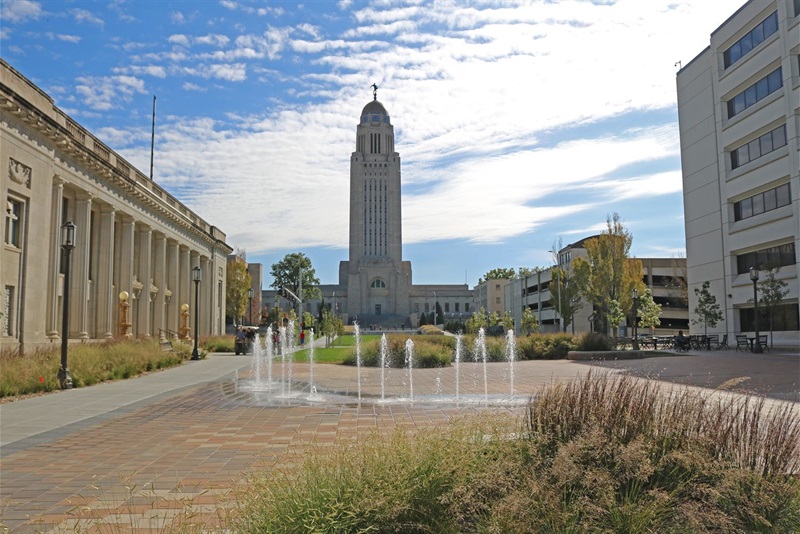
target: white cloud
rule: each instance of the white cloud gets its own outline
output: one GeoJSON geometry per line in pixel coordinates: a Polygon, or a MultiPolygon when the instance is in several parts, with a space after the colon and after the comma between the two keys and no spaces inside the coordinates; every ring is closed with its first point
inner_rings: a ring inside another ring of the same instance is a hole
{"type": "Polygon", "coordinates": [[[246,67],[244,63],[237,63],[235,64],[221,64],[199,65],[196,67],[188,67],[183,70],[186,74],[197,76],[208,79],[213,78],[230,81],[242,81],[246,79],[246,67]]]}
{"type": "Polygon", "coordinates": [[[78,43],[81,41],[81,37],[76,35],[56,34],[50,32],[46,33],[47,39],[55,40],[64,41],[62,42],[78,43]]]}
{"type": "Polygon", "coordinates": [[[132,95],[138,93],[146,93],[143,81],[132,76],[118,75],[119,76],[95,77],[81,77],[77,78],[76,92],[83,100],[86,105],[95,110],[107,110],[123,107],[122,104],[130,102],[132,95]]]}
{"type": "Polygon", "coordinates": [[[104,25],[104,21],[95,15],[91,12],[83,9],[73,9],[72,13],[76,21],[82,23],[87,23],[97,25],[102,27],[104,25]]]}
{"type": "Polygon", "coordinates": [[[37,20],[42,14],[41,3],[29,0],[4,0],[0,5],[0,17],[7,22],[16,23],[26,22],[28,20],[37,20]]]}

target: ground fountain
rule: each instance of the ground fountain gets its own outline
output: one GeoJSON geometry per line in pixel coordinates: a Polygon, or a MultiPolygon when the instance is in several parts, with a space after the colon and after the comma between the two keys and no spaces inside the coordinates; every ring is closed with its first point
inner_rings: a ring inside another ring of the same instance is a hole
{"type": "MultiPolygon", "coordinates": [[[[258,394],[258,403],[281,404],[299,402],[344,403],[355,402],[360,405],[364,402],[387,403],[432,403],[450,405],[502,406],[519,404],[523,400],[516,394],[514,380],[516,358],[516,341],[512,330],[505,337],[505,361],[490,362],[485,331],[480,328],[471,352],[465,348],[464,340],[460,332],[455,338],[452,368],[415,369],[415,345],[412,339],[405,340],[402,379],[392,380],[389,344],[385,333],[380,337],[378,369],[365,368],[362,353],[362,339],[360,327],[354,324],[356,388],[345,379],[326,383],[327,374],[320,380],[315,371],[318,366],[314,356],[315,334],[311,328],[307,335],[308,364],[298,367],[297,373],[293,372],[294,353],[296,349],[294,342],[294,324],[290,323],[285,327],[280,327],[277,347],[272,343],[272,328],[267,328],[265,344],[259,336],[255,344],[250,379],[236,379],[236,390],[258,394]],[[463,384],[462,373],[471,366],[474,380],[471,388],[463,384]],[[492,366],[493,383],[502,372],[502,387],[493,387],[491,395],[489,389],[489,370],[492,366]],[[423,392],[415,391],[415,377],[419,373],[423,392]],[[273,370],[274,364],[282,367],[279,372],[273,370]],[[507,375],[510,383],[507,391],[505,384],[507,375]],[[482,370],[482,385],[477,381],[482,370]]],[[[342,377],[341,372],[337,370],[336,375],[342,377]]]]}

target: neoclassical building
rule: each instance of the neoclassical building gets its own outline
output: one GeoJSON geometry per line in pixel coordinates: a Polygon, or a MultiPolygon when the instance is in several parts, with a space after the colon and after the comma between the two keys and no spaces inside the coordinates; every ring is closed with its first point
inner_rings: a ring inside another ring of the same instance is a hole
{"type": "Polygon", "coordinates": [[[187,303],[193,329],[195,309],[199,310],[199,336],[224,332],[226,256],[232,251],[223,232],[202,219],[55,106],[54,100],[5,62],[0,59],[0,196],[5,207],[3,243],[0,249],[0,286],[3,317],[0,321],[0,349],[24,349],[48,344],[67,336],[71,340],[111,339],[123,335],[142,337],[168,336],[181,330],[181,306],[187,303]],[[67,221],[75,224],[75,242],[70,257],[68,332],[62,331],[65,262],[61,244],[61,227],[67,221]],[[199,283],[193,275],[194,267],[201,269],[199,283]],[[123,307],[128,321],[120,321],[123,307]],[[195,291],[200,295],[197,307],[195,291]]]}

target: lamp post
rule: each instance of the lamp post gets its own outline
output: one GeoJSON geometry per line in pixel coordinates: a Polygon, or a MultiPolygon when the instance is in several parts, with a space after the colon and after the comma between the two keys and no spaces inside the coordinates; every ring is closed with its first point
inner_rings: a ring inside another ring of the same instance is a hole
{"type": "Polygon", "coordinates": [[[436,301],[436,293],[437,292],[433,291],[433,325],[435,326],[437,323],[436,301]]]}
{"type": "Polygon", "coordinates": [[[201,279],[201,270],[199,266],[197,266],[192,269],[193,280],[195,284],[195,309],[194,332],[194,348],[191,356],[191,360],[200,360],[200,355],[198,349],[199,312],[199,287],[201,279]]]}
{"type": "Polygon", "coordinates": [[[638,293],[637,289],[634,287],[631,292],[633,304],[633,331],[632,350],[639,350],[637,334],[638,293]]]}
{"type": "Polygon", "coordinates": [[[759,273],[757,267],[750,267],[750,278],[753,282],[754,300],[754,325],[755,337],[752,348],[753,353],[762,353],[763,351],[760,343],[759,336],[758,313],[758,304],[757,283],[759,279],[759,273]]]}
{"type": "MultiPolygon", "coordinates": [[[[560,325],[561,321],[561,307],[560,294],[561,274],[559,269],[558,276],[558,283],[556,284],[557,310],[558,316],[555,321],[559,333],[561,331],[560,325]]],[[[556,261],[556,265],[551,270],[551,276],[550,285],[554,282],[555,267],[559,267],[560,269],[560,264],[558,254],[558,252],[554,250],[549,250],[549,252],[553,254],[556,261]]]]}
{"type": "Polygon", "coordinates": [[[70,389],[74,386],[68,366],[69,311],[70,269],[71,264],[70,259],[71,252],[75,247],[75,241],[76,225],[71,222],[65,222],[61,227],[61,244],[64,255],[65,266],[64,271],[63,304],[61,342],[61,362],[57,377],[61,389],[70,389]]]}
{"type": "Polygon", "coordinates": [[[128,333],[128,329],[131,325],[128,321],[128,309],[130,305],[128,304],[129,295],[127,291],[121,291],[119,294],[120,305],[119,303],[120,313],[120,317],[118,326],[119,328],[119,335],[126,338],[130,337],[128,333]]]}
{"type": "Polygon", "coordinates": [[[248,289],[249,311],[249,324],[251,325],[253,324],[252,319],[252,303],[254,295],[254,291],[252,288],[248,289]]]}

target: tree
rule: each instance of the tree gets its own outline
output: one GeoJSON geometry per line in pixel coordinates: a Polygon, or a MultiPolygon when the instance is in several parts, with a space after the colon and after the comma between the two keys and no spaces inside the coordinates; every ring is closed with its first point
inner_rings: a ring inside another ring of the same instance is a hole
{"type": "Polygon", "coordinates": [[[248,290],[251,286],[251,277],[247,269],[246,254],[244,249],[237,248],[235,254],[227,263],[226,276],[226,315],[230,317],[235,324],[241,320],[248,305],[248,290]]]}
{"type": "Polygon", "coordinates": [[[773,330],[773,321],[775,313],[781,305],[783,300],[789,293],[788,284],[782,280],[776,279],[776,274],[780,271],[780,267],[767,269],[764,279],[759,284],[761,292],[760,304],[762,304],[764,313],[769,315],[770,341],[770,346],[772,346],[773,330]]]}
{"type": "Polygon", "coordinates": [[[616,300],[611,300],[608,306],[607,315],[607,320],[609,324],[613,330],[614,335],[616,335],[619,326],[624,319],[625,315],[618,301],[616,300]]]}
{"type": "Polygon", "coordinates": [[[512,315],[510,311],[506,311],[503,315],[499,320],[500,324],[502,324],[506,332],[513,330],[514,326],[514,320],[512,315]]]}
{"type": "Polygon", "coordinates": [[[700,324],[704,325],[704,335],[707,335],[707,328],[716,326],[718,322],[723,320],[723,315],[716,301],[716,297],[709,291],[710,284],[709,280],[702,283],[702,289],[694,288],[694,292],[698,299],[698,303],[694,310],[695,315],[699,318],[692,320],[693,324],[700,324]]]}
{"type": "Polygon", "coordinates": [[[332,339],[343,334],[344,328],[341,318],[324,307],[322,310],[322,319],[319,325],[320,331],[320,335],[324,335],[326,339],[326,347],[330,346],[332,339]]]}
{"type": "Polygon", "coordinates": [[[558,266],[552,268],[551,273],[550,292],[549,305],[553,307],[559,313],[563,327],[562,331],[566,331],[566,327],[573,323],[575,312],[582,308],[578,287],[572,278],[569,271],[558,266]]]}
{"type": "Polygon", "coordinates": [[[640,327],[652,329],[660,325],[660,318],[662,311],[662,306],[654,302],[651,290],[647,288],[639,299],[639,302],[637,307],[639,318],[638,326],[640,327]]]}
{"type": "Polygon", "coordinates": [[[282,260],[272,265],[270,274],[273,278],[273,283],[269,286],[276,289],[286,288],[304,301],[312,300],[321,298],[321,292],[318,286],[320,282],[315,275],[315,271],[312,266],[311,260],[302,253],[289,253],[282,260]],[[300,293],[300,282],[302,274],[302,296],[300,293]]]}
{"type": "Polygon", "coordinates": [[[483,307],[482,307],[470,316],[465,325],[466,333],[471,334],[477,334],[480,328],[488,328],[489,316],[483,307]]]}
{"type": "Polygon", "coordinates": [[[483,277],[478,280],[479,285],[485,281],[499,279],[512,279],[516,278],[516,274],[514,268],[496,268],[487,272],[483,277]]]}
{"type": "Polygon", "coordinates": [[[435,325],[444,323],[443,322],[443,312],[439,302],[437,300],[434,307],[435,313],[434,320],[433,324],[435,325]]]}
{"type": "Polygon", "coordinates": [[[521,321],[522,325],[521,326],[526,335],[530,335],[531,331],[538,331],[539,327],[538,319],[537,317],[530,308],[526,306],[523,312],[521,321]]]}
{"type": "Polygon", "coordinates": [[[642,262],[635,258],[628,258],[632,242],[632,236],[622,223],[618,214],[614,213],[607,218],[607,230],[597,237],[587,240],[584,245],[587,252],[587,258],[575,258],[573,265],[574,280],[584,298],[592,303],[600,324],[607,330],[612,324],[609,319],[612,303],[615,301],[625,317],[632,308],[631,289],[636,288],[639,293],[643,293],[646,287],[642,280],[642,262]]]}

